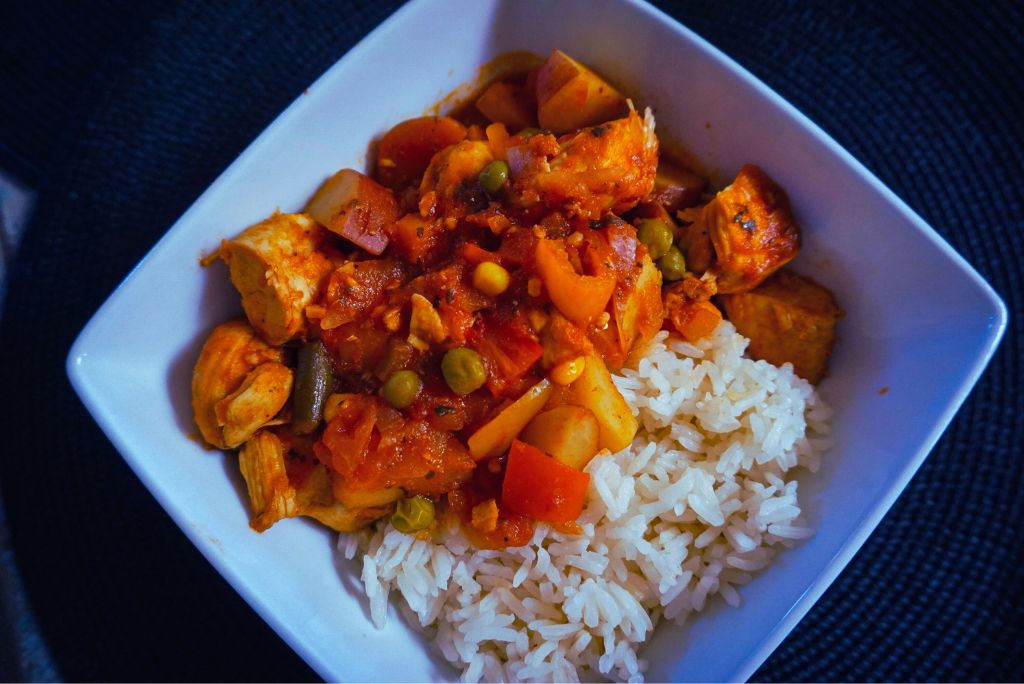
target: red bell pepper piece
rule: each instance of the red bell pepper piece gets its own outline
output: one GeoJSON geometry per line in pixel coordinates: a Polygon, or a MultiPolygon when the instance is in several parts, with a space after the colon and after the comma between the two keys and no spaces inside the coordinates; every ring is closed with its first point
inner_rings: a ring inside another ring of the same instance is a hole
{"type": "Polygon", "coordinates": [[[501,504],[503,508],[538,520],[556,523],[563,523],[576,520],[584,507],[590,475],[565,465],[537,449],[518,440],[514,440],[508,456],[505,475],[503,483],[501,504]]]}

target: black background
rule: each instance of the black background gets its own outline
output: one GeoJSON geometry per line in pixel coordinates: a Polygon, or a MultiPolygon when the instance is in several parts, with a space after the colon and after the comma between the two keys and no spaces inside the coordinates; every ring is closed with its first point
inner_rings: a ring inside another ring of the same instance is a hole
{"type": "MultiPolygon", "coordinates": [[[[73,680],[304,680],[316,677],[208,565],[132,474],[82,408],[64,376],[63,361],[78,330],[140,257],[253,138],[311,82],[394,10],[398,2],[155,2],[108,0],[85,3],[38,1],[5,4],[0,13],[0,164],[40,190],[40,199],[12,275],[3,317],[0,386],[4,430],[0,478],[14,555],[58,676],[73,680]]],[[[1024,26],[1021,2],[771,2],[702,0],[656,3],[749,69],[826,130],[938,230],[1000,292],[1011,312],[1009,333],[978,386],[897,504],[835,584],[755,675],[758,680],[1017,680],[1024,678],[1024,501],[1022,359],[1023,170],[1024,26]]],[[[4,652],[0,678],[18,679],[49,672],[4,652]]]]}

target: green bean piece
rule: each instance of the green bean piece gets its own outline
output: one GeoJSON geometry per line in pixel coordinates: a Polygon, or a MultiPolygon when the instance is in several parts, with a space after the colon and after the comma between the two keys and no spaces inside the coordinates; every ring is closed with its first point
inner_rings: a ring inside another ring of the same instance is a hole
{"type": "Polygon", "coordinates": [[[413,370],[402,370],[394,373],[382,387],[382,396],[393,408],[400,409],[408,407],[414,402],[422,387],[422,382],[420,378],[413,370]]]}
{"type": "Polygon", "coordinates": [[[684,277],[686,270],[685,260],[680,250],[676,247],[671,247],[658,261],[658,267],[666,281],[677,281],[684,277]]]}
{"type": "Polygon", "coordinates": [[[421,496],[401,499],[397,504],[395,512],[391,518],[392,525],[400,532],[409,533],[425,529],[433,524],[435,517],[435,510],[434,503],[428,498],[421,496]]]}
{"type": "Polygon", "coordinates": [[[333,387],[333,371],[331,361],[327,351],[320,340],[314,340],[302,346],[298,351],[293,396],[293,406],[292,429],[295,434],[308,434],[316,430],[322,420],[324,404],[333,387]]]}
{"type": "Polygon", "coordinates": [[[481,387],[487,379],[487,373],[480,355],[471,349],[464,347],[450,349],[445,355],[441,364],[441,369],[445,380],[453,392],[461,396],[467,395],[481,387]]]}
{"type": "Polygon", "coordinates": [[[637,227],[637,236],[640,242],[647,246],[651,259],[656,260],[664,256],[672,246],[674,234],[670,226],[663,219],[646,219],[639,221],[637,227]]]}
{"type": "Polygon", "coordinates": [[[505,161],[495,160],[490,163],[483,169],[479,175],[479,181],[484,190],[490,195],[497,195],[508,181],[509,173],[509,166],[505,161]]]}

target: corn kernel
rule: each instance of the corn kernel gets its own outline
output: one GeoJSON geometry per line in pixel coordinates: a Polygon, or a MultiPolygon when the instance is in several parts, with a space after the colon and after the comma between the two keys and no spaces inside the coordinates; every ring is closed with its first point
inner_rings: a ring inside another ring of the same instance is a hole
{"type": "Polygon", "coordinates": [[[557,384],[562,385],[568,385],[578,379],[585,369],[586,361],[585,357],[581,356],[574,359],[562,363],[554,367],[550,374],[550,379],[557,384]]]}
{"type": "Polygon", "coordinates": [[[497,296],[506,291],[509,286],[510,276],[507,270],[495,262],[486,261],[479,264],[473,272],[472,281],[475,288],[489,296],[497,296]]]}
{"type": "Polygon", "coordinates": [[[542,290],[542,284],[539,278],[530,278],[527,283],[527,291],[530,297],[540,297],[542,290]]]}
{"type": "Polygon", "coordinates": [[[548,323],[548,316],[543,312],[536,309],[532,309],[527,312],[528,319],[532,328],[536,333],[540,333],[548,323]]]}

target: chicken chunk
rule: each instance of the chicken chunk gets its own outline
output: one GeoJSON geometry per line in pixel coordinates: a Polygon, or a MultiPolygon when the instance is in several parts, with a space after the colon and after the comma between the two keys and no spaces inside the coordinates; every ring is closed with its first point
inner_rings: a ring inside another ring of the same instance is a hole
{"type": "Polygon", "coordinates": [[[357,509],[351,509],[344,507],[339,501],[329,505],[311,506],[304,509],[301,514],[315,519],[333,530],[341,532],[353,532],[366,526],[374,521],[391,513],[394,509],[394,505],[369,507],[357,509]]]}
{"type": "Polygon", "coordinates": [[[707,240],[713,248],[715,261],[710,270],[717,278],[719,292],[724,294],[749,291],[756,287],[770,275],[795,257],[800,249],[800,231],[792,215],[786,194],[759,167],[747,164],[743,167],[732,184],[721,191],[700,211],[699,216],[687,232],[688,264],[695,269],[707,262],[693,251],[707,253],[707,240]]]}
{"type": "Polygon", "coordinates": [[[421,208],[428,205],[438,216],[458,218],[485,208],[488,202],[487,197],[478,180],[479,174],[493,159],[490,145],[485,141],[465,140],[448,147],[435,154],[425,172],[420,186],[421,208]]]}
{"type": "Polygon", "coordinates": [[[808,278],[784,270],[776,273],[753,291],[722,296],[721,300],[728,316],[739,332],[751,340],[747,351],[753,358],[766,360],[773,364],[792,363],[796,374],[816,384],[826,375],[827,361],[836,338],[835,326],[843,314],[830,291],[808,278]]]}
{"type": "Polygon", "coordinates": [[[269,344],[280,345],[292,339],[306,336],[305,308],[317,298],[334,266],[321,249],[327,234],[315,221],[303,214],[277,214],[249,228],[233,240],[223,242],[218,255],[228,265],[232,282],[242,297],[242,305],[251,324],[269,344]]]}
{"type": "Polygon", "coordinates": [[[215,404],[214,409],[218,423],[222,428],[224,445],[229,448],[234,448],[245,442],[261,427],[268,423],[284,406],[290,397],[293,379],[292,370],[280,363],[270,361],[260,365],[249,372],[239,388],[215,404]]]}
{"type": "Polygon", "coordinates": [[[290,389],[290,371],[282,366],[283,350],[271,347],[258,337],[250,325],[239,318],[217,326],[206,340],[194,368],[192,382],[192,403],[195,421],[206,441],[215,447],[224,448],[235,446],[275,415],[287,400],[290,389]],[[287,385],[289,389],[285,389],[282,368],[288,373],[287,385]],[[265,392],[269,385],[274,385],[273,391],[265,392]],[[271,366],[266,370],[259,370],[263,365],[271,366]]]}
{"type": "Polygon", "coordinates": [[[335,498],[333,491],[338,482],[338,477],[332,477],[324,464],[316,464],[301,486],[297,488],[300,515],[311,517],[334,530],[341,532],[352,532],[393,511],[395,502],[402,497],[402,491],[397,489],[378,492],[376,497],[367,497],[362,500],[335,498]]]}
{"type": "Polygon", "coordinates": [[[552,146],[552,136],[536,136],[507,149],[512,178],[512,199],[521,206],[540,204],[551,210],[565,208],[569,213],[596,220],[609,211],[620,214],[631,209],[652,190],[658,162],[658,141],[655,135],[653,116],[648,109],[643,119],[633,110],[627,117],[584,129],[562,137],[552,146]]]}
{"type": "Polygon", "coordinates": [[[295,489],[289,482],[285,462],[285,448],[280,439],[271,432],[261,431],[245,444],[239,452],[239,467],[246,483],[252,510],[250,525],[255,531],[262,532],[269,528],[280,519],[299,515],[298,497],[295,489]]]}
{"type": "Polygon", "coordinates": [[[239,453],[239,466],[247,487],[252,511],[250,526],[258,532],[264,531],[281,519],[299,516],[311,517],[337,531],[352,532],[391,512],[394,506],[390,502],[353,508],[333,498],[331,477],[325,465],[318,463],[311,465],[301,463],[291,472],[292,464],[296,463],[288,454],[287,446],[277,435],[268,431],[260,431],[242,447],[239,453]]]}

